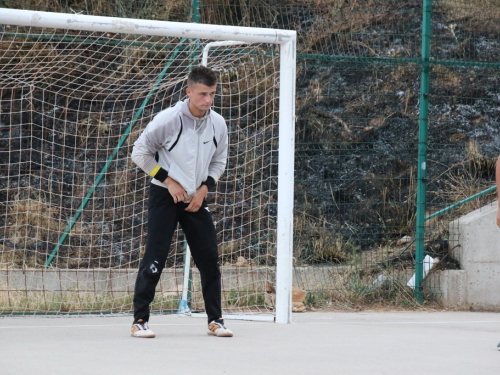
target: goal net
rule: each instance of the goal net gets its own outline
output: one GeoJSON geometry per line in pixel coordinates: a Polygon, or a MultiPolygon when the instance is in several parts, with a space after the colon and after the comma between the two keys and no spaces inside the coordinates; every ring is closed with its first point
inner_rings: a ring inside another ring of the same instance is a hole
{"type": "MultiPolygon", "coordinates": [[[[229,39],[220,28],[200,24],[201,31],[188,34],[194,25],[8,10],[22,16],[4,15],[0,35],[0,314],[97,313],[127,313],[132,311],[133,290],[139,262],[144,251],[147,233],[147,199],[150,180],[130,159],[133,143],[155,114],[185,98],[185,80],[190,69],[201,63],[204,47],[216,39],[229,39]],[[160,35],[135,34],[135,30],[148,29],[163,28],[160,35]],[[170,32],[173,25],[183,31],[170,32]]],[[[289,320],[291,279],[291,208],[294,197],[280,194],[280,202],[285,208],[278,207],[278,186],[286,183],[293,193],[293,84],[289,84],[285,99],[280,83],[294,79],[294,44],[289,64],[292,68],[288,76],[281,71],[283,52],[275,41],[252,40],[242,28],[232,28],[246,37],[245,44],[215,45],[207,51],[208,65],[218,73],[220,82],[213,108],[226,119],[229,132],[229,156],[226,170],[215,191],[208,198],[218,235],[223,287],[223,307],[226,314],[273,314],[281,297],[284,321],[289,320]],[[290,140],[286,146],[279,139],[279,134],[290,140]],[[287,167],[281,158],[290,159],[287,167]]],[[[183,270],[187,245],[180,228],[175,235],[151,310],[160,313],[178,311],[184,279],[191,311],[203,311],[199,274],[193,265],[185,279],[183,270]]],[[[238,40],[239,33],[231,31],[232,39],[238,40]]]]}

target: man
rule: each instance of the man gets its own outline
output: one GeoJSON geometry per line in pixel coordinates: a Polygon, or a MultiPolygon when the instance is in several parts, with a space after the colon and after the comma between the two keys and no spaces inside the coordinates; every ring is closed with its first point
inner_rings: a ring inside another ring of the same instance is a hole
{"type": "Polygon", "coordinates": [[[497,191],[498,201],[497,201],[499,209],[497,211],[497,217],[496,222],[497,220],[497,226],[499,226],[500,228],[500,154],[499,156],[496,165],[496,179],[497,191]]]}
{"type": "Polygon", "coordinates": [[[150,316],[149,305],[154,300],[155,289],[166,261],[172,238],[178,222],[183,229],[195,263],[200,273],[203,297],[208,318],[208,334],[220,337],[232,337],[233,333],[223,325],[221,306],[221,276],[218,255],[216,232],[205,198],[208,192],[213,188],[225,169],[227,157],[228,139],[226,121],[211,109],[217,86],[217,76],[211,69],[199,65],[188,74],[186,94],[188,99],[158,113],[135,142],[131,157],[136,164],[153,178],[150,186],[148,206],[148,230],[145,254],[141,261],[135,286],[134,299],[134,320],[131,333],[133,337],[151,338],[156,336],[148,325],[150,316]]]}
{"type": "MultiPolygon", "coordinates": [[[[500,227],[500,154],[499,156],[496,165],[496,175],[497,195],[498,199],[497,202],[498,206],[496,220],[497,226],[500,227]]],[[[497,349],[500,350],[500,342],[497,346],[497,349]]]]}

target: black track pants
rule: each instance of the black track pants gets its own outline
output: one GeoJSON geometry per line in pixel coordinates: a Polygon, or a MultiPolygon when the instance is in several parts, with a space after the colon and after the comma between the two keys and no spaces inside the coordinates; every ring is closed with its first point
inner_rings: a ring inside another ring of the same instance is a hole
{"type": "Polygon", "coordinates": [[[179,222],[185,234],[194,261],[200,273],[202,287],[202,291],[209,322],[222,317],[221,304],[221,276],[218,255],[216,233],[212,218],[205,201],[200,209],[196,212],[184,211],[188,204],[180,202],[176,204],[167,189],[157,185],[151,184],[149,193],[148,212],[148,228],[146,250],[143,258],[140,263],[138,275],[136,280],[134,296],[134,321],[141,319],[148,322],[150,313],[149,306],[154,299],[155,289],[158,283],[171,246],[172,236],[179,222]]]}

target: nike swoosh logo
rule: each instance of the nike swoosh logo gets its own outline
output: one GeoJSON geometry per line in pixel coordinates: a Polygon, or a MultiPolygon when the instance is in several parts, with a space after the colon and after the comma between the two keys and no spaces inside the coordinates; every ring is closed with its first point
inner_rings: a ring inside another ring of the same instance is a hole
{"type": "Polygon", "coordinates": [[[204,141],[203,144],[205,144],[211,141],[211,140],[207,141],[204,141]]]}

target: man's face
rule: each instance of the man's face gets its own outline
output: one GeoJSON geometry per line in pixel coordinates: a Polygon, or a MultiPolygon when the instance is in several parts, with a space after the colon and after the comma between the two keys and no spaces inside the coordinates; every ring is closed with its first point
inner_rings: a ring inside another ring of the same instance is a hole
{"type": "Polygon", "coordinates": [[[211,86],[210,87],[200,83],[190,85],[186,90],[186,93],[190,99],[189,104],[189,109],[193,116],[198,117],[202,117],[206,111],[210,109],[214,99],[217,85],[211,86]]]}

